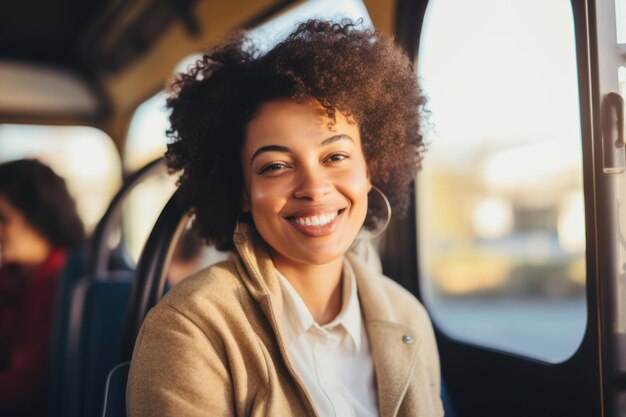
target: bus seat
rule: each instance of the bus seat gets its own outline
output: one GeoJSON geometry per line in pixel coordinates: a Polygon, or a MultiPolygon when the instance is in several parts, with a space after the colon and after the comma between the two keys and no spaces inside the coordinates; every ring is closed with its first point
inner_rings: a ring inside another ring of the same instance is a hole
{"type": "Polygon", "coordinates": [[[442,378],[441,383],[441,394],[440,394],[444,410],[444,417],[456,417],[456,412],[454,408],[446,385],[442,378]]]}
{"type": "Polygon", "coordinates": [[[49,377],[49,416],[54,417],[75,417],[99,413],[102,401],[101,394],[108,372],[118,361],[128,302],[135,271],[125,270],[101,273],[95,276],[84,273],[86,262],[85,250],[72,256],[64,269],[57,295],[53,328],[49,377]]]}
{"type": "Polygon", "coordinates": [[[173,255],[174,249],[190,218],[191,214],[180,209],[178,202],[180,190],[177,190],[165,205],[154,226],[142,251],[137,265],[136,278],[133,284],[132,297],[129,303],[129,308],[127,317],[122,349],[121,362],[130,361],[134,348],[135,341],[145,317],[150,309],[155,306],[162,297],[166,286],[167,274],[170,261],[173,255]]]}
{"type": "Polygon", "coordinates": [[[86,250],[82,248],[70,253],[60,275],[55,300],[51,336],[49,368],[49,410],[53,416],[60,415],[64,386],[63,382],[67,359],[66,355],[69,327],[69,322],[66,318],[70,316],[71,295],[80,279],[84,277],[86,272],[86,250]]]}
{"type": "Polygon", "coordinates": [[[102,407],[102,393],[105,387],[108,373],[119,361],[124,325],[134,274],[128,271],[118,271],[99,275],[92,279],[85,279],[78,284],[75,291],[71,315],[72,321],[78,325],[79,329],[70,340],[71,354],[73,359],[69,369],[69,390],[62,415],[66,417],[76,417],[98,415],[102,407]]]}
{"type": "Polygon", "coordinates": [[[112,369],[105,388],[99,392],[105,394],[100,415],[110,417],[122,417],[126,415],[125,408],[126,386],[130,361],[137,333],[146,314],[160,299],[166,286],[166,280],[167,268],[175,246],[189,219],[189,214],[181,211],[176,203],[178,192],[175,192],[159,216],[142,252],[138,263],[126,317],[124,337],[118,345],[121,349],[116,368],[112,369]]]}
{"type": "MultiPolygon", "coordinates": [[[[79,283],[86,281],[87,259],[86,249],[81,248],[70,254],[62,270],[55,298],[51,336],[50,354],[48,379],[49,383],[48,406],[50,416],[63,416],[63,398],[68,398],[70,386],[72,354],[73,349],[69,345],[71,339],[76,340],[76,336],[69,335],[77,330],[70,330],[71,313],[71,308],[76,302],[76,289],[79,283]]],[[[111,269],[132,273],[133,271],[117,249],[111,256],[111,269]]],[[[121,339],[122,324],[117,329],[119,339],[121,339]]],[[[100,286],[104,285],[101,278],[96,285],[100,286]]],[[[127,293],[131,287],[128,283],[127,293]]],[[[124,307],[122,315],[127,311],[124,307]]],[[[74,315],[81,314],[74,311],[74,315]]]]}
{"type": "Polygon", "coordinates": [[[101,394],[108,372],[118,360],[124,320],[133,276],[134,265],[120,239],[113,248],[111,238],[119,229],[122,204],[136,185],[165,166],[163,157],[151,162],[127,178],[124,184],[115,196],[95,229],[87,249],[71,256],[64,271],[57,296],[52,337],[51,366],[49,376],[49,416],[54,417],[69,417],[82,416],[84,411],[90,410],[87,415],[99,413],[102,401],[101,394]]]}
{"type": "Polygon", "coordinates": [[[119,364],[112,369],[109,373],[106,383],[103,408],[102,417],[126,417],[126,404],[125,397],[130,366],[130,360],[119,364]]]}

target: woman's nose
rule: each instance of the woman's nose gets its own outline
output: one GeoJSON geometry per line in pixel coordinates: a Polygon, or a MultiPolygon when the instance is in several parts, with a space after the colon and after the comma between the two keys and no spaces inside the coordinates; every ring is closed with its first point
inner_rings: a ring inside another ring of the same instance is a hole
{"type": "Polygon", "coordinates": [[[307,198],[312,200],[316,200],[328,193],[331,187],[330,182],[324,173],[321,167],[317,166],[303,169],[302,170],[298,178],[298,183],[294,193],[295,198],[307,198]]]}

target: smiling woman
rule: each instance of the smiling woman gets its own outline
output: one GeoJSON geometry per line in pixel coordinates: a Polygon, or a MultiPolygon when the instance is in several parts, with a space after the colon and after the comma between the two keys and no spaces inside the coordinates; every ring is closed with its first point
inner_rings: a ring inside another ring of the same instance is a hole
{"type": "Polygon", "coordinates": [[[167,155],[170,169],[182,171],[179,183],[182,206],[196,214],[196,225],[205,240],[236,253],[229,261],[210,267],[178,284],[146,318],[136,344],[131,367],[127,400],[130,415],[223,416],[273,415],[348,416],[442,416],[439,394],[439,361],[429,317],[416,299],[353,252],[360,229],[383,224],[390,210],[367,201],[372,188],[388,195],[395,212],[402,212],[421,159],[422,144],[418,121],[422,99],[408,60],[389,38],[348,22],[341,25],[309,20],[265,55],[250,50],[243,34],[199,60],[189,73],[178,76],[169,99],[172,125],[167,155]]]}

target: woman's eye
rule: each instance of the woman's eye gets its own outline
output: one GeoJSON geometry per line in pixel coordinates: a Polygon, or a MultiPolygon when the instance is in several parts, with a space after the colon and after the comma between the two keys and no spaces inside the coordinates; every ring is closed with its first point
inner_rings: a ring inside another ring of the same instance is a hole
{"type": "Polygon", "coordinates": [[[325,160],[328,162],[339,162],[345,159],[346,159],[350,158],[346,155],[344,154],[332,154],[325,160]]]}
{"type": "Polygon", "coordinates": [[[258,172],[260,174],[270,173],[279,171],[285,168],[286,168],[286,164],[282,163],[272,163],[262,167],[258,172]]]}

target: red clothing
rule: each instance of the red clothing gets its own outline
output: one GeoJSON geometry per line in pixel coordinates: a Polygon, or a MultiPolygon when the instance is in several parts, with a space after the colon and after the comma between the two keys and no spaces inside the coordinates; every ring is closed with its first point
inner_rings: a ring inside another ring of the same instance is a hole
{"type": "Polygon", "coordinates": [[[36,410],[40,411],[45,410],[47,373],[54,300],[59,274],[67,255],[65,250],[54,250],[33,276],[28,278],[20,277],[11,265],[0,268],[0,415],[32,415],[36,410]]]}

